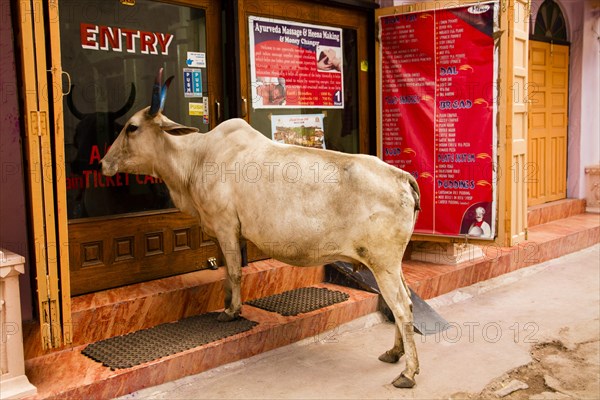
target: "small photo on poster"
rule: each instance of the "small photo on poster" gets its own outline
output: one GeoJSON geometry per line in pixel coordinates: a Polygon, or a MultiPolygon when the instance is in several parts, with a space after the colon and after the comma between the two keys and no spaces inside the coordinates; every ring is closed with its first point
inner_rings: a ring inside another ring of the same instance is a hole
{"type": "Polygon", "coordinates": [[[324,124],[323,125],[324,114],[304,114],[302,115],[273,115],[271,119],[272,131],[272,139],[279,143],[308,147],[326,149],[325,141],[324,124]]]}
{"type": "Polygon", "coordinates": [[[328,72],[341,73],[342,69],[342,59],[341,48],[338,48],[326,46],[317,46],[317,70],[320,72],[328,72]]]}
{"type": "Polygon", "coordinates": [[[262,99],[262,105],[269,106],[280,106],[286,104],[286,88],[285,79],[280,77],[257,77],[256,92],[258,96],[262,99]]]}
{"type": "Polygon", "coordinates": [[[464,235],[465,234],[471,237],[485,239],[493,239],[492,218],[492,214],[491,212],[492,202],[481,202],[470,206],[466,211],[465,211],[461,225],[460,234],[464,235]]]}

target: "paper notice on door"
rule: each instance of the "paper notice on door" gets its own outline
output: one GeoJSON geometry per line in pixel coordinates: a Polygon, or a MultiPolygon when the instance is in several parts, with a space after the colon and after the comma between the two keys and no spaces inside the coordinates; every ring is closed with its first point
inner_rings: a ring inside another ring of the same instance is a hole
{"type": "Polygon", "coordinates": [[[203,116],[204,114],[204,104],[202,103],[189,103],[189,115],[192,116],[203,116]]]}

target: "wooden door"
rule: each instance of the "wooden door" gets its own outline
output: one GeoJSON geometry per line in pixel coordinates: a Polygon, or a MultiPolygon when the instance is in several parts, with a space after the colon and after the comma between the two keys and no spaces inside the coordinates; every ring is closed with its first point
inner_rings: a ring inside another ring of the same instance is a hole
{"type": "Polygon", "coordinates": [[[353,9],[329,6],[318,2],[291,0],[280,2],[256,0],[238,0],[239,65],[241,104],[239,112],[256,129],[271,139],[285,141],[279,135],[277,120],[284,125],[292,118],[299,117],[316,126],[299,128],[309,130],[290,139],[290,143],[320,147],[350,153],[368,153],[374,149],[374,143],[369,142],[370,132],[374,127],[369,118],[370,102],[368,85],[369,77],[368,48],[375,37],[369,37],[369,24],[373,16],[368,9],[353,9]],[[329,69],[318,69],[317,58],[328,45],[339,63],[329,69]],[[323,78],[328,76],[341,75],[341,86],[335,91],[323,78]],[[259,23],[273,28],[273,37],[266,37],[265,30],[259,31],[259,23]],[[276,47],[272,55],[266,46],[259,51],[259,39],[276,47]],[[313,127],[323,140],[314,140],[313,127]],[[311,72],[307,65],[314,61],[314,68],[311,72]],[[263,67],[260,73],[257,66],[262,61],[263,67]],[[264,100],[266,91],[269,91],[268,101],[264,100]],[[325,38],[335,38],[327,43],[325,38]],[[280,95],[282,85],[286,90],[280,95]],[[334,41],[339,33],[340,41],[334,41]],[[278,47],[277,42],[286,44],[278,47]],[[311,95],[304,95],[312,90],[311,95]],[[307,115],[312,116],[310,122],[307,115]]]}
{"type": "Polygon", "coordinates": [[[164,68],[165,76],[174,75],[175,79],[169,90],[164,113],[173,120],[199,128],[201,132],[206,132],[219,123],[215,105],[222,100],[221,55],[221,6],[218,0],[184,0],[173,3],[145,0],[130,2],[88,0],[77,2],[58,1],[58,33],[51,41],[53,59],[63,72],[61,81],[53,83],[64,91],[56,126],[64,135],[57,135],[63,143],[65,157],[56,173],[65,177],[70,271],[72,295],[81,294],[206,268],[207,258],[220,256],[217,247],[201,234],[198,221],[177,211],[174,207],[165,185],[159,180],[148,176],[120,174],[112,178],[101,176],[99,162],[129,117],[135,112],[149,105],[154,77],[159,68],[164,68]]]}
{"type": "Polygon", "coordinates": [[[529,130],[528,149],[529,159],[526,177],[528,185],[528,205],[530,206],[566,198],[567,132],[568,110],[568,83],[569,47],[565,45],[559,45],[531,40],[529,56],[529,130]]]}

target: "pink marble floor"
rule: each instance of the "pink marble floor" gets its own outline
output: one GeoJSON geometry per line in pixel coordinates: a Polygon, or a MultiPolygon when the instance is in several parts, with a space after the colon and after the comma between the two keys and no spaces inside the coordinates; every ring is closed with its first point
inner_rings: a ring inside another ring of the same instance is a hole
{"type": "MultiPolygon", "coordinates": [[[[302,339],[377,310],[377,295],[347,288],[337,288],[350,294],[350,301],[296,317],[284,317],[245,305],[243,311],[245,317],[259,322],[258,326],[248,332],[150,363],[125,370],[111,371],[80,354],[83,342],[70,348],[43,355],[35,350],[28,350],[34,356],[26,361],[27,374],[31,382],[38,387],[38,398],[109,398],[199,372],[275,348],[302,339]]],[[[456,265],[437,265],[413,261],[405,261],[403,267],[408,284],[423,298],[431,298],[461,287],[573,252],[600,242],[600,216],[596,214],[579,214],[568,218],[530,227],[527,242],[508,248],[490,245],[484,249],[485,258],[456,265]]],[[[111,332],[118,332],[121,323],[126,332],[138,326],[145,327],[146,322],[138,322],[139,314],[150,313],[157,305],[153,297],[169,293],[176,279],[179,284],[178,290],[191,291],[179,300],[175,319],[195,313],[211,311],[220,307],[222,300],[220,296],[222,271],[204,271],[204,273],[170,278],[155,283],[154,289],[139,287],[133,289],[123,288],[115,292],[82,296],[74,299],[74,313],[91,313],[106,307],[93,322],[82,321],[79,330],[90,330],[82,340],[89,340],[103,335],[96,333],[110,328],[111,332]],[[200,306],[194,303],[198,297],[212,305],[200,306]],[[196,292],[198,286],[204,287],[205,294],[196,292]],[[212,304],[209,294],[220,298],[212,304]]],[[[332,287],[328,284],[316,284],[324,279],[322,269],[313,271],[306,276],[307,269],[293,268],[274,261],[264,261],[246,269],[244,277],[246,283],[251,282],[244,293],[245,300],[288,289],[288,285],[297,280],[307,286],[312,285],[332,287]],[[262,292],[268,287],[277,287],[272,292],[262,292]]],[[[154,322],[153,317],[148,317],[147,321],[154,322]]],[[[177,301],[167,296],[168,301],[177,301]]]]}
{"type": "Polygon", "coordinates": [[[418,295],[425,299],[432,298],[459,288],[564,255],[590,246],[600,242],[600,214],[577,214],[566,219],[562,219],[531,227],[528,232],[528,240],[516,246],[510,247],[501,247],[491,244],[484,248],[484,257],[480,259],[455,265],[441,265],[409,260],[402,263],[405,276],[409,284],[418,295]]]}
{"type": "Polygon", "coordinates": [[[553,221],[566,218],[580,214],[585,213],[586,201],[582,199],[566,199],[552,202],[531,207],[528,210],[528,227],[533,227],[537,225],[544,224],[553,221]]]}

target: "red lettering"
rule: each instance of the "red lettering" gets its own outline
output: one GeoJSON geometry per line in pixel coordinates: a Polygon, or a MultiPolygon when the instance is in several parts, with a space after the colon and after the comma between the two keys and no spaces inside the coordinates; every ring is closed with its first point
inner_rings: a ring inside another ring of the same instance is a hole
{"type": "Polygon", "coordinates": [[[105,183],[102,180],[102,175],[97,172],[99,171],[93,171],[94,173],[95,187],[99,187],[98,186],[102,188],[106,187],[105,183]]]}
{"type": "Polygon", "coordinates": [[[114,51],[122,51],[121,31],[119,28],[115,28],[104,26],[99,26],[100,48],[102,50],[107,50],[111,49],[114,51]]]}
{"type": "Polygon", "coordinates": [[[74,189],[83,189],[84,187],[83,177],[77,176],[70,178],[71,182],[71,188],[74,189]]]}
{"type": "Polygon", "coordinates": [[[84,170],[83,173],[85,177],[85,188],[89,188],[91,186],[90,183],[90,176],[92,173],[92,171],[88,170],[84,170]]]}
{"type": "Polygon", "coordinates": [[[140,33],[140,49],[141,53],[146,54],[157,54],[156,45],[157,40],[154,34],[155,33],[142,31],[140,33]]]}
{"type": "Polygon", "coordinates": [[[155,182],[155,181],[153,177],[149,175],[146,175],[144,180],[144,184],[149,184],[147,183],[154,184],[155,182]]]}
{"type": "Polygon", "coordinates": [[[82,48],[91,49],[98,49],[97,35],[98,33],[98,26],[92,24],[80,23],[80,30],[81,42],[82,48]]]}
{"type": "Polygon", "coordinates": [[[121,31],[124,36],[125,36],[126,40],[126,46],[127,52],[132,53],[136,52],[135,51],[135,43],[134,39],[139,37],[140,36],[139,31],[128,29],[122,29],[121,31]]]}
{"type": "Polygon", "coordinates": [[[91,151],[89,163],[91,166],[95,161],[99,162],[101,159],[101,158],[98,146],[97,145],[93,145],[91,149],[91,151]]]}
{"type": "Polygon", "coordinates": [[[168,49],[171,42],[174,36],[168,33],[165,34],[161,33],[156,33],[155,35],[158,41],[159,47],[160,45],[161,53],[164,55],[168,55],[168,49]]]}
{"type": "Polygon", "coordinates": [[[123,46],[130,53],[136,53],[137,42],[139,42],[139,51],[144,54],[160,54],[168,55],[170,45],[174,38],[174,34],[156,32],[142,31],[123,28],[81,23],[80,26],[80,39],[82,48],[88,49],[123,52],[123,46]]]}
{"type": "Polygon", "coordinates": [[[105,178],[107,187],[116,186],[115,181],[114,183],[113,177],[107,176],[105,178]]]}
{"type": "Polygon", "coordinates": [[[142,176],[140,175],[135,175],[136,180],[138,184],[142,185],[144,184],[144,180],[142,176]]]}

